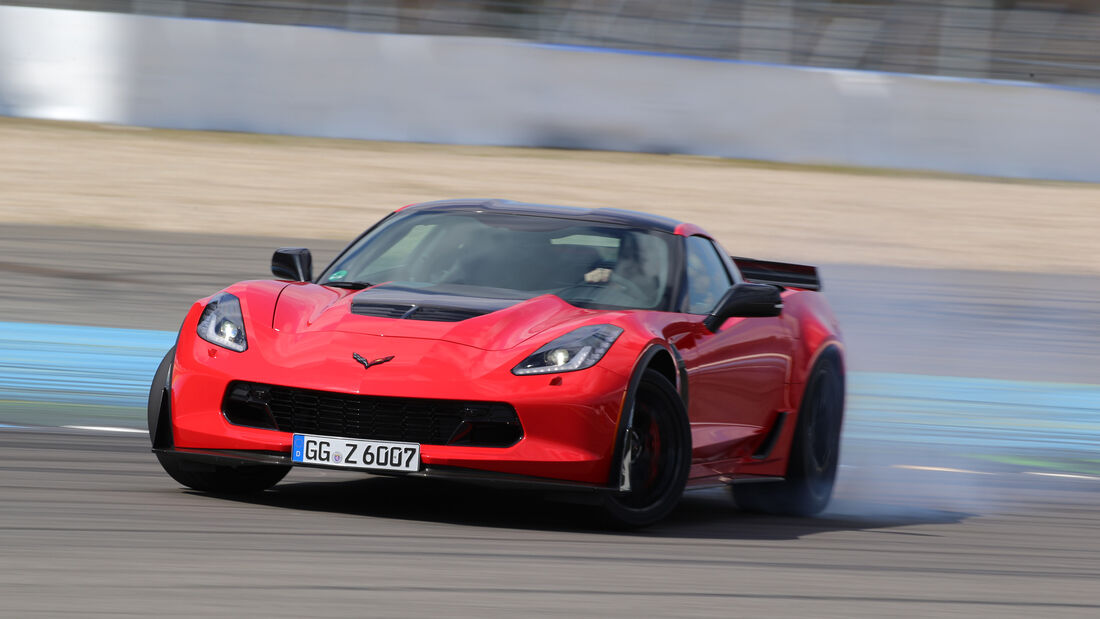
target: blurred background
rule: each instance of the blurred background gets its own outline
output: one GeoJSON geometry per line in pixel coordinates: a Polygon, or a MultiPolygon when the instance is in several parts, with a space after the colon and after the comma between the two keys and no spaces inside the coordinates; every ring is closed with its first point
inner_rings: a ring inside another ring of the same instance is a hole
{"type": "Polygon", "coordinates": [[[0,616],[108,614],[319,616],[354,612],[383,616],[605,615],[610,616],[1095,616],[1099,613],[1100,411],[1100,3],[1096,0],[681,0],[138,0],[0,1],[0,549],[0,616]],[[182,491],[160,472],[143,436],[146,386],[190,304],[237,280],[265,278],[274,247],[310,246],[318,269],[349,240],[391,209],[415,201],[470,196],[643,210],[700,223],[735,254],[817,264],[846,336],[849,383],[842,467],[835,500],[820,519],[776,519],[740,512],[720,490],[690,493],[668,523],[628,534],[594,527],[585,512],[530,496],[300,469],[260,498],[232,500],[182,491]]]}
{"type": "Polygon", "coordinates": [[[5,1],[0,4],[334,28],[350,31],[511,38],[554,44],[591,46],[784,64],[965,77],[1020,80],[1054,84],[1100,86],[1100,2],[1093,0],[688,0],[672,2],[660,0],[74,0],[5,1]]]}

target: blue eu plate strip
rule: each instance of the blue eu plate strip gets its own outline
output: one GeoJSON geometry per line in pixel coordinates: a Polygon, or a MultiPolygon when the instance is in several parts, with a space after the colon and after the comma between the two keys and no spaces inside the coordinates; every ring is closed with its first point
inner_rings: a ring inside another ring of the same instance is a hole
{"type": "Polygon", "coordinates": [[[291,459],[295,462],[303,462],[303,454],[305,437],[299,434],[295,434],[292,439],[292,452],[291,459]]]}

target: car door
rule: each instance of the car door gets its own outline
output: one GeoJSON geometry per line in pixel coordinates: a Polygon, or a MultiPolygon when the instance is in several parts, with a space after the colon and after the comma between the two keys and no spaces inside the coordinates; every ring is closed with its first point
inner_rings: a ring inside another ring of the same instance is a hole
{"type": "Polygon", "coordinates": [[[786,409],[786,392],[795,340],[783,317],[757,318],[730,318],[713,333],[703,325],[703,320],[712,310],[735,279],[728,268],[728,262],[712,241],[699,235],[686,238],[685,282],[686,294],[684,311],[691,316],[687,330],[673,340],[683,358],[689,384],[689,410],[696,463],[709,467],[719,474],[728,469],[722,463],[748,456],[775,419],[777,412],[786,409]]]}

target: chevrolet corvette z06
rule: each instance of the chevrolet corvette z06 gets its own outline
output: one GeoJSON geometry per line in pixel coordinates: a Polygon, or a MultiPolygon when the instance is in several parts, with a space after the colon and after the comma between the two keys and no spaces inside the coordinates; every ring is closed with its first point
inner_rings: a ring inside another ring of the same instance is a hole
{"type": "Polygon", "coordinates": [[[670,513],[686,488],[727,484],[741,508],[781,514],[811,515],[827,506],[836,476],[844,402],[843,346],[836,320],[823,297],[815,267],[733,257],[700,227],[652,215],[612,209],[586,209],[489,200],[455,200],[412,205],[393,212],[362,234],[315,278],[308,249],[282,248],[273,253],[273,279],[240,282],[194,304],[155,376],[149,397],[149,430],[154,452],[168,474],[186,487],[218,493],[257,492],[277,484],[293,466],[351,469],[376,474],[442,478],[573,491],[597,501],[614,521],[629,526],[650,525],[670,513]]]}

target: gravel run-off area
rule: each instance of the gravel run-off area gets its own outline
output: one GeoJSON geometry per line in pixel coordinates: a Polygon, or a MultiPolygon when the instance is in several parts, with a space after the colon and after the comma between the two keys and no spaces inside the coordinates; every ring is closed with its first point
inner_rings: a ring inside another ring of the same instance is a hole
{"type": "Polygon", "coordinates": [[[1100,273],[1100,184],[1037,182],[867,170],[803,167],[690,156],[374,142],[215,132],[171,131],[72,123],[0,119],[0,222],[349,240],[388,211],[407,203],[455,197],[496,197],[535,202],[641,210],[699,223],[736,254],[791,261],[1059,273],[1100,273]]]}

